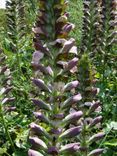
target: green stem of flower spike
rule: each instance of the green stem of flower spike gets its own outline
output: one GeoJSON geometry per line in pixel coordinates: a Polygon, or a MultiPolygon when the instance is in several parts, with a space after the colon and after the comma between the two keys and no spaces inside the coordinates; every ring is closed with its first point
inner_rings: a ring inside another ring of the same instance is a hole
{"type": "MultiPolygon", "coordinates": [[[[86,126],[85,121],[83,121],[83,125],[82,134],[81,133],[82,137],[82,147],[83,147],[87,148],[87,144],[86,133],[86,126]]],[[[87,151],[88,152],[86,148],[86,152],[85,150],[82,154],[82,156],[87,156],[88,155],[87,151]]]]}

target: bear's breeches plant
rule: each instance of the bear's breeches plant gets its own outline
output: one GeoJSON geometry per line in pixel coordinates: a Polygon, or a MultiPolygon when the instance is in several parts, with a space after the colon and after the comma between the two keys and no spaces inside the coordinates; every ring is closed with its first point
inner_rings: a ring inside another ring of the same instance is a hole
{"type": "Polygon", "coordinates": [[[32,64],[34,71],[34,75],[31,79],[35,87],[36,94],[36,98],[31,99],[33,103],[36,108],[33,113],[37,121],[31,123],[30,126],[29,142],[31,143],[31,147],[28,152],[28,156],[41,156],[50,155],[55,156],[76,155],[91,156],[95,155],[99,155],[104,151],[101,148],[93,149],[89,146],[94,142],[100,140],[104,135],[103,131],[96,134],[93,134],[92,130],[94,126],[101,122],[102,117],[100,116],[92,117],[92,113],[94,113],[100,105],[100,101],[95,101],[95,96],[99,90],[94,87],[88,87],[83,84],[88,78],[90,79],[90,69],[84,69],[87,75],[79,75],[83,78],[79,81],[79,76],[76,76],[79,70],[78,62],[79,62],[77,51],[77,47],[75,45],[75,39],[72,38],[68,39],[68,34],[74,27],[74,25],[68,22],[68,14],[65,10],[68,1],[40,1],[39,4],[40,7],[39,14],[37,21],[33,29],[34,35],[34,43],[35,51],[33,54],[32,64]],[[88,130],[90,130],[91,135],[88,137],[88,130]],[[78,88],[83,86],[84,90],[78,88]],[[87,109],[85,111],[85,105],[87,109]]]}

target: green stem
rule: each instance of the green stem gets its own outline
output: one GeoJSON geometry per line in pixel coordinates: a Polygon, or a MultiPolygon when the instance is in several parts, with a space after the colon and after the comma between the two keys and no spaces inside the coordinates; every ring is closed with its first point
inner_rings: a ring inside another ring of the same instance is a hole
{"type": "Polygon", "coordinates": [[[8,156],[11,156],[6,152],[5,154],[8,156]]]}
{"type": "Polygon", "coordinates": [[[4,116],[2,108],[2,105],[0,103],[0,116],[2,120],[3,126],[5,130],[6,135],[11,145],[13,151],[15,152],[15,149],[14,144],[9,133],[8,129],[4,116]]]}
{"type": "MultiPolygon", "coordinates": [[[[86,133],[86,126],[85,121],[83,121],[83,125],[82,138],[82,147],[86,147],[87,148],[86,133]]],[[[83,156],[87,156],[87,150],[83,152],[83,156]]]]}
{"type": "MultiPolygon", "coordinates": [[[[19,75],[21,78],[21,74],[23,77],[23,75],[20,64],[21,64],[20,54],[20,50],[18,49],[20,49],[18,43],[19,38],[17,36],[17,40],[16,47],[17,47],[16,52],[16,62],[17,60],[16,65],[17,63],[16,68],[18,68],[17,73],[19,78],[19,75]]],[[[18,33],[18,32],[17,31],[17,33],[18,33]]]]}

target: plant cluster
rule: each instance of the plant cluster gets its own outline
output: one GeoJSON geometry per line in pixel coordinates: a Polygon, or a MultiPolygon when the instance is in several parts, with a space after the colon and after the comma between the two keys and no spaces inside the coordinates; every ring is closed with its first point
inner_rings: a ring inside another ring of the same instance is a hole
{"type": "Polygon", "coordinates": [[[54,156],[114,156],[117,154],[116,149],[117,143],[116,139],[117,135],[116,133],[117,127],[116,117],[117,109],[116,103],[117,99],[116,93],[117,89],[116,54],[117,27],[116,29],[117,4],[117,0],[87,0],[81,1],[53,0],[7,0],[6,3],[6,32],[4,28],[0,37],[4,39],[0,43],[3,50],[0,50],[0,156],[45,156],[49,155],[54,156]],[[69,18],[76,26],[69,21],[69,18]],[[2,37],[4,33],[4,38],[2,37]]]}
{"type": "Polygon", "coordinates": [[[25,44],[29,27],[27,22],[27,12],[29,7],[27,5],[28,1],[27,3],[21,0],[7,0],[6,3],[6,27],[7,33],[6,31],[7,35],[8,41],[6,41],[6,47],[9,47],[13,53],[18,53],[23,51],[24,50],[24,46],[26,46],[25,44]]]}
{"type": "MultiPolygon", "coordinates": [[[[109,1],[103,0],[105,1],[100,0],[90,1],[91,0],[87,0],[82,3],[84,3],[84,7],[83,12],[84,12],[83,21],[83,29],[82,31],[83,35],[82,40],[81,53],[88,52],[92,57],[92,53],[94,53],[93,58],[95,54],[96,56],[96,57],[100,54],[102,57],[106,52],[106,54],[109,53],[109,48],[112,49],[112,48],[116,43],[116,10],[117,4],[116,0],[109,1]],[[95,8],[97,9],[92,9],[95,8]]],[[[103,60],[103,57],[102,58],[103,60]]]]}
{"type": "MultiPolygon", "coordinates": [[[[84,4],[84,8],[83,10],[84,14],[83,19],[82,38],[80,54],[87,53],[92,60],[93,63],[96,67],[96,69],[98,73],[97,78],[99,78],[100,79],[99,84],[101,88],[101,94],[105,94],[104,98],[105,96],[106,98],[107,93],[106,95],[107,90],[112,90],[117,87],[116,86],[116,62],[116,53],[117,45],[116,47],[117,33],[116,34],[117,26],[117,21],[116,16],[117,2],[116,0],[108,1],[104,0],[104,1],[101,0],[91,1],[88,0],[83,2],[84,4]],[[113,83],[112,88],[109,85],[109,83],[113,83]],[[95,8],[97,9],[92,9],[95,8]]],[[[105,99],[107,104],[107,100],[102,97],[101,96],[101,100],[105,101],[105,99]]],[[[109,93],[110,95],[108,96],[112,96],[113,93],[109,93]]]]}

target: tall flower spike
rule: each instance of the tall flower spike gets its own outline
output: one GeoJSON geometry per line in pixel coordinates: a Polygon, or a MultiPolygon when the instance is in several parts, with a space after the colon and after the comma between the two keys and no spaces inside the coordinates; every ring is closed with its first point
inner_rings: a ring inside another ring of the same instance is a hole
{"type": "Polygon", "coordinates": [[[42,40],[53,40],[53,41],[58,38],[65,38],[67,37],[69,32],[74,28],[74,25],[68,22],[67,17],[68,19],[68,13],[65,12],[65,10],[67,6],[67,2],[66,0],[62,1],[58,0],[58,1],[51,0],[53,1],[47,0],[44,1],[40,0],[39,5],[39,7],[42,9],[39,9],[39,15],[36,23],[34,28],[33,29],[34,34],[35,32],[36,37],[42,40]]]}
{"type": "Polygon", "coordinates": [[[95,31],[93,32],[92,45],[92,53],[93,57],[98,57],[98,55],[103,54],[104,51],[103,51],[105,43],[104,38],[104,30],[103,23],[104,19],[103,12],[102,0],[96,0],[94,4],[95,10],[94,17],[95,15],[94,24],[94,29],[95,31]]]}
{"type": "Polygon", "coordinates": [[[92,142],[96,142],[95,143],[102,138],[103,138],[104,134],[105,133],[100,132],[101,130],[101,126],[100,124],[102,117],[97,115],[101,112],[101,104],[98,100],[97,102],[96,94],[98,94],[98,90],[95,86],[95,82],[93,70],[91,64],[87,55],[85,53],[85,56],[84,54],[79,62],[79,66],[78,64],[79,70],[78,75],[78,79],[80,82],[78,89],[81,92],[82,96],[82,100],[79,102],[78,109],[81,108],[81,110],[83,113],[82,122],[81,120],[82,130],[79,136],[80,144],[80,148],[82,155],[82,156],[87,155],[92,155],[97,153],[97,155],[101,154],[103,151],[102,149],[93,151],[91,151],[95,149],[92,149],[91,144],[92,142]],[[99,131],[99,133],[95,134],[93,132],[94,129],[96,129],[96,132],[99,131]]]}
{"type": "Polygon", "coordinates": [[[104,63],[106,67],[108,64],[108,67],[113,67],[115,66],[115,70],[116,70],[116,66],[115,64],[114,66],[114,62],[116,62],[116,50],[115,50],[117,47],[117,11],[116,13],[117,9],[117,1],[115,0],[111,0],[113,1],[104,1],[103,4],[103,8],[104,8],[103,12],[105,19],[104,25],[105,31],[105,52],[104,63]],[[108,7],[109,9],[106,8],[108,7]]]}
{"type": "Polygon", "coordinates": [[[104,21],[105,27],[105,31],[107,32],[105,32],[107,36],[104,37],[108,37],[106,39],[106,42],[107,50],[112,49],[113,46],[116,45],[117,41],[116,42],[117,38],[117,32],[116,34],[117,23],[117,17],[116,19],[117,13],[116,14],[117,6],[117,1],[115,0],[111,0],[113,1],[104,1],[103,4],[103,8],[104,8],[103,12],[105,19],[105,23],[104,21]],[[109,10],[107,8],[108,6],[109,10]]]}
{"type": "Polygon", "coordinates": [[[7,0],[6,3],[6,10],[7,26],[7,32],[10,45],[9,44],[10,48],[11,51],[16,53],[21,50],[24,45],[24,43],[22,42],[24,42],[23,38],[25,34],[26,30],[26,26],[25,15],[26,15],[25,10],[24,1],[20,0],[7,0]]]}
{"type": "Polygon", "coordinates": [[[8,114],[9,113],[12,111],[14,111],[16,108],[9,103],[12,103],[14,101],[14,97],[11,97],[11,96],[10,92],[12,88],[11,83],[11,78],[10,71],[6,65],[5,64],[6,56],[4,55],[2,50],[0,48],[0,116],[3,128],[5,132],[5,136],[6,135],[11,147],[12,147],[13,153],[15,149],[14,150],[14,145],[12,141],[11,136],[10,136],[7,124],[5,117],[6,113],[8,114]]]}
{"type": "Polygon", "coordinates": [[[14,52],[18,51],[16,49],[16,44],[17,40],[16,36],[17,32],[16,27],[17,27],[16,16],[16,0],[7,0],[6,3],[6,17],[7,21],[6,19],[7,25],[8,36],[10,43],[10,49],[14,52]]]}
{"type": "Polygon", "coordinates": [[[91,24],[90,18],[91,14],[90,16],[90,1],[84,1],[83,4],[84,5],[83,12],[84,13],[83,17],[83,21],[82,36],[82,40],[81,45],[82,43],[81,48],[81,52],[87,51],[88,42],[87,44],[88,40],[88,37],[90,29],[90,22],[91,24]]]}
{"type": "Polygon", "coordinates": [[[62,153],[71,151],[75,152],[73,154],[79,150],[79,143],[75,141],[74,142],[70,139],[76,137],[80,133],[82,128],[79,126],[75,126],[71,127],[71,124],[75,122],[75,123],[79,122],[83,115],[81,111],[77,111],[72,114],[72,112],[70,112],[70,108],[74,105],[75,106],[82,98],[80,94],[74,94],[72,91],[78,86],[79,82],[74,80],[70,82],[69,78],[72,74],[76,72],[78,60],[76,57],[77,55],[77,49],[75,45],[75,40],[72,38],[67,40],[67,36],[73,25],[68,22],[67,19],[68,14],[65,11],[66,5],[66,1],[59,1],[61,0],[56,1],[52,0],[52,1],[48,0],[44,1],[41,0],[39,3],[41,7],[40,8],[38,21],[33,29],[34,33],[35,33],[34,44],[36,50],[33,55],[32,64],[35,70],[35,78],[32,78],[35,87],[39,89],[38,94],[40,98],[32,99],[33,103],[37,106],[37,112],[34,112],[35,117],[37,118],[37,122],[31,124],[30,136],[29,140],[32,145],[29,151],[29,156],[31,155],[31,152],[35,156],[39,154],[38,151],[44,155],[48,155],[56,156],[62,153]],[[66,139],[72,144],[65,145],[66,139]],[[69,92],[69,98],[67,97],[69,92]]]}
{"type": "Polygon", "coordinates": [[[84,13],[83,17],[83,21],[82,34],[81,47],[80,51],[81,55],[87,52],[88,53],[90,53],[92,49],[92,45],[91,47],[92,44],[93,34],[95,30],[94,28],[95,12],[95,8],[94,10],[95,5],[95,1],[91,0],[84,0],[83,3],[84,8],[83,9],[83,15],[84,13]]]}
{"type": "Polygon", "coordinates": [[[22,0],[16,0],[16,6],[17,12],[16,16],[17,20],[16,18],[17,22],[17,47],[19,52],[22,52],[23,49],[22,49],[24,46],[25,40],[26,42],[26,38],[27,28],[28,30],[26,23],[26,5],[24,1],[22,0]]]}

